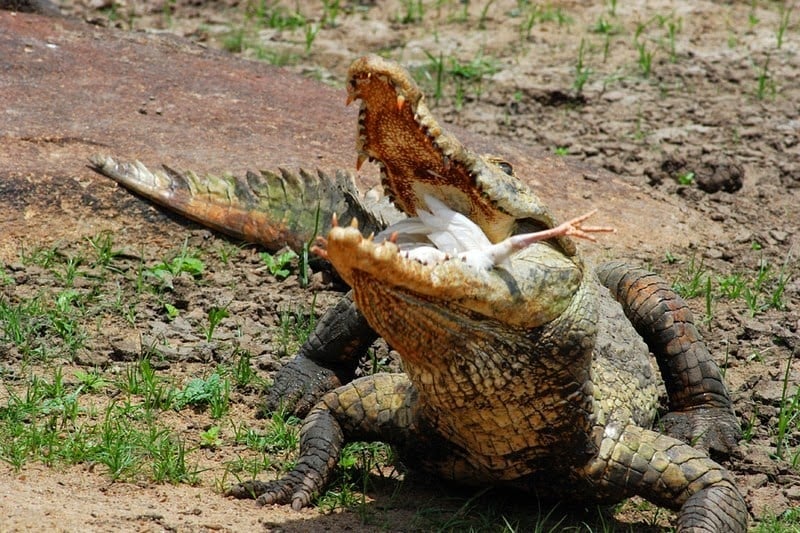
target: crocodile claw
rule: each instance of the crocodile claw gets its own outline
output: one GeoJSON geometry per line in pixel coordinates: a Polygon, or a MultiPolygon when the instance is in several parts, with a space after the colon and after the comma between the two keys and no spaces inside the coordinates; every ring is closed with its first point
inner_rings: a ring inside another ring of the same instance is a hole
{"type": "Polygon", "coordinates": [[[226,496],[233,497],[239,499],[255,499],[256,503],[260,506],[275,504],[287,504],[291,503],[293,509],[298,511],[310,504],[311,500],[311,494],[301,486],[300,490],[295,491],[295,483],[289,479],[266,482],[254,480],[243,482],[233,486],[226,491],[226,496]]]}

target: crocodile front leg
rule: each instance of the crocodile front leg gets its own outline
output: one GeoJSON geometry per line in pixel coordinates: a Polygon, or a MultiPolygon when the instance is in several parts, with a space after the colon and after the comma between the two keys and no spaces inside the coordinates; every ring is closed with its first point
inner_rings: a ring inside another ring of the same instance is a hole
{"type": "Polygon", "coordinates": [[[317,403],[322,395],[353,380],[356,368],[361,357],[377,338],[376,334],[356,307],[350,292],[324,314],[294,359],[278,371],[275,377],[273,385],[268,391],[259,415],[283,409],[302,417],[317,403]]]}
{"type": "Polygon", "coordinates": [[[720,372],[694,324],[692,314],[685,301],[672,290],[667,282],[658,276],[643,269],[633,268],[621,262],[609,262],[596,269],[600,280],[621,304],[627,317],[655,355],[667,389],[670,412],[660,420],[669,435],[717,453],[728,456],[736,447],[740,432],[740,425],[734,414],[731,401],[720,372]]]}
{"type": "Polygon", "coordinates": [[[359,379],[326,394],[310,413],[301,429],[300,457],[295,468],[282,479],[270,482],[252,481],[242,483],[231,488],[226,494],[239,498],[255,498],[260,505],[290,503],[296,511],[308,505],[311,501],[329,482],[336,466],[345,436],[349,440],[379,440],[390,443],[408,441],[412,430],[413,410],[417,395],[407,377],[402,374],[376,374],[359,379]]]}
{"type": "Polygon", "coordinates": [[[736,486],[730,473],[702,452],[677,439],[635,426],[610,422],[603,430],[598,454],[586,468],[585,473],[593,491],[620,496],[639,495],[661,506],[679,510],[678,532],[742,533],[746,530],[748,515],[746,505],[736,486]]]}

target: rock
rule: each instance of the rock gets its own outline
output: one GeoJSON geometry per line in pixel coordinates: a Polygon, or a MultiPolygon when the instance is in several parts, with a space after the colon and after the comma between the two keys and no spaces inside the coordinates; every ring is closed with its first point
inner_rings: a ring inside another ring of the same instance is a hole
{"type": "Polygon", "coordinates": [[[680,177],[693,175],[693,181],[699,189],[707,193],[712,193],[723,191],[731,193],[737,191],[742,188],[744,177],[744,169],[741,164],[726,156],[720,155],[715,150],[714,152],[702,155],[699,162],[694,155],[665,154],[657,169],[649,168],[645,170],[645,174],[648,178],[651,185],[659,184],[664,181],[678,181],[680,177]]]}
{"type": "Polygon", "coordinates": [[[796,484],[784,489],[784,494],[787,498],[791,500],[800,501],[800,485],[796,484]]]}
{"type": "Polygon", "coordinates": [[[788,239],[789,234],[785,231],[776,229],[771,229],[773,230],[769,230],[769,235],[779,243],[785,243],[788,239]]]}
{"type": "Polygon", "coordinates": [[[783,400],[793,397],[797,390],[798,385],[789,383],[784,393],[784,385],[783,381],[774,380],[762,381],[755,387],[753,394],[754,399],[760,402],[767,403],[772,405],[779,406],[783,400]]]}
{"type": "Polygon", "coordinates": [[[703,160],[701,167],[695,173],[695,180],[699,188],[708,193],[712,193],[720,191],[731,192],[735,192],[742,188],[744,178],[744,169],[742,165],[725,156],[716,156],[712,155],[703,160]]]}
{"type": "Polygon", "coordinates": [[[751,512],[756,516],[763,516],[768,515],[779,516],[791,507],[789,502],[780,489],[772,485],[749,490],[746,499],[751,512]]]}
{"type": "Polygon", "coordinates": [[[741,333],[739,336],[740,339],[749,339],[747,340],[757,339],[761,337],[769,335],[772,333],[772,329],[770,325],[756,319],[750,319],[748,318],[743,320],[742,324],[743,328],[741,333]]]}
{"type": "Polygon", "coordinates": [[[738,469],[741,472],[753,474],[763,474],[769,477],[774,477],[779,473],[780,469],[778,463],[771,457],[775,449],[758,445],[744,444],[740,447],[743,454],[742,466],[738,469]]]}
{"type": "Polygon", "coordinates": [[[138,360],[142,352],[142,344],[139,334],[134,333],[123,337],[110,340],[111,350],[110,358],[115,361],[133,361],[138,360]]]}
{"type": "Polygon", "coordinates": [[[74,363],[76,364],[93,368],[102,367],[108,364],[111,354],[106,351],[101,351],[95,348],[84,347],[76,352],[74,358],[74,363]]]}

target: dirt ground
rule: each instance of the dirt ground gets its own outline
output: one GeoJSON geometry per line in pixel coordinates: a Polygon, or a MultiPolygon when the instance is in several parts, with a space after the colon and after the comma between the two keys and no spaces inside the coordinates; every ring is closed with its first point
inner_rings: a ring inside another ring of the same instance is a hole
{"type": "MultiPolygon", "coordinates": [[[[500,0],[480,2],[388,0],[381,2],[255,2],[179,0],[162,2],[59,1],[62,12],[101,28],[175,34],[213,49],[228,49],[247,59],[267,61],[339,89],[350,61],[366,52],[380,52],[407,65],[425,87],[436,117],[501,145],[506,138],[586,168],[612,172],[621,184],[638,188],[650,207],[633,220],[645,240],[603,245],[587,252],[600,258],[615,256],[652,267],[695,295],[689,299],[711,351],[723,368],[745,433],[739,455],[729,460],[756,524],[800,506],[800,259],[800,5],[790,2],[533,2],[500,0]]],[[[169,347],[163,373],[180,381],[227,357],[225,351],[202,341],[196,330],[209,306],[225,303],[234,319],[221,321],[215,340],[222,343],[236,337],[238,346],[249,351],[261,375],[268,379],[293,351],[275,340],[282,312],[288,305],[312,307],[317,315],[339,295],[321,273],[314,277],[318,291],[300,288],[295,275],[281,282],[266,274],[255,247],[230,248],[225,238],[155,209],[121,190],[103,189],[111,204],[88,203],[64,194],[50,200],[65,212],[77,207],[107,216],[106,224],[69,231],[37,222],[37,214],[48,211],[32,197],[50,192],[49,180],[12,166],[0,170],[0,178],[16,188],[0,186],[1,215],[0,254],[3,277],[14,281],[0,284],[0,301],[17,302],[63,282],[52,271],[24,260],[26,254],[55,245],[63,257],[86,249],[86,237],[107,228],[116,232],[116,244],[126,249],[125,268],[134,269],[140,255],[151,265],[185,243],[205,252],[203,283],[176,277],[174,297],[183,313],[179,320],[163,321],[163,302],[155,296],[140,303],[132,323],[122,319],[104,321],[72,358],[59,358],[67,373],[94,368],[116,371],[153,339],[169,347]]],[[[281,506],[264,509],[219,495],[224,469],[236,449],[198,450],[193,457],[205,469],[198,485],[112,482],[103,472],[83,465],[48,467],[33,461],[19,470],[0,465],[0,531],[40,528],[68,531],[243,531],[475,529],[502,530],[504,521],[485,509],[505,508],[504,496],[481,498],[476,512],[468,495],[454,502],[442,496],[443,487],[410,481],[370,493],[370,503],[357,512],[292,511],[281,506]],[[425,508],[460,517],[467,500],[475,522],[426,522],[418,518],[425,508]]],[[[563,191],[600,210],[605,223],[638,198],[609,198],[586,170],[586,189],[563,191]]],[[[611,525],[639,531],[670,524],[670,517],[632,504],[616,513],[611,525]]],[[[18,347],[0,343],[0,398],[5,399],[26,371],[18,347]]],[[[210,424],[207,415],[181,412],[170,425],[186,434],[210,424]]],[[[243,391],[233,397],[235,415],[252,421],[258,391],[243,391]]],[[[169,101],[143,99],[138,113],[154,117],[169,114],[169,101]]],[[[4,141],[19,139],[24,126],[14,123],[14,102],[0,102],[11,125],[4,141]]],[[[88,195],[96,194],[102,179],[85,171],[74,179],[88,195]]],[[[219,125],[233,145],[249,124],[219,125]]],[[[255,147],[253,161],[231,161],[232,171],[262,164],[255,147]]],[[[4,58],[0,78],[13,75],[14,58],[4,58]]],[[[355,162],[354,152],[348,145],[333,157],[355,162]]],[[[225,168],[219,149],[209,168],[225,168]]],[[[192,161],[184,150],[175,157],[190,168],[192,161]]],[[[353,130],[354,122],[331,125],[353,130]]],[[[510,513],[528,513],[523,503],[510,513]]],[[[560,209],[559,218],[578,214],[560,209]]]]}

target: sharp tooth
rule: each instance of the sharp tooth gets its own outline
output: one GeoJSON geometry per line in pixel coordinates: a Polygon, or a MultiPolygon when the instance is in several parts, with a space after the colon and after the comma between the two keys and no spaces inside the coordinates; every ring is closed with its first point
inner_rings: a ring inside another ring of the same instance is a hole
{"type": "Polygon", "coordinates": [[[361,153],[357,155],[356,170],[360,170],[363,164],[368,158],[369,157],[365,154],[361,153]]]}
{"type": "Polygon", "coordinates": [[[388,241],[396,244],[398,237],[398,232],[396,231],[392,233],[389,238],[388,241]]]}
{"type": "Polygon", "coordinates": [[[367,239],[369,241],[373,241],[375,236],[374,232],[371,232],[367,239]]]}
{"type": "Polygon", "coordinates": [[[398,94],[396,104],[397,102],[397,107],[398,111],[401,111],[405,102],[405,97],[402,95],[398,94]]]}
{"type": "Polygon", "coordinates": [[[332,227],[338,227],[338,217],[336,213],[333,213],[332,218],[332,227]]]}
{"type": "Polygon", "coordinates": [[[353,102],[356,98],[355,94],[351,93],[348,93],[345,105],[348,106],[353,102]]]}
{"type": "Polygon", "coordinates": [[[351,220],[350,225],[351,228],[358,229],[358,222],[357,218],[353,217],[351,220]]]}

